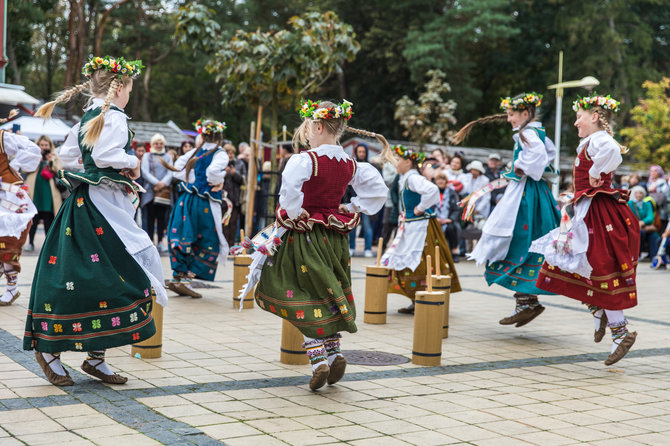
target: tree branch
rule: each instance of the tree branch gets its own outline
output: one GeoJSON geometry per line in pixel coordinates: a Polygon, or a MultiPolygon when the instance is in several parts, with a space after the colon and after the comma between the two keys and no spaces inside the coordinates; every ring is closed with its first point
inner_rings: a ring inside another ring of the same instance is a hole
{"type": "Polygon", "coordinates": [[[130,0],[119,0],[103,13],[98,23],[98,27],[96,32],[95,43],[95,55],[100,56],[101,54],[101,46],[104,28],[105,23],[112,11],[130,0]]]}

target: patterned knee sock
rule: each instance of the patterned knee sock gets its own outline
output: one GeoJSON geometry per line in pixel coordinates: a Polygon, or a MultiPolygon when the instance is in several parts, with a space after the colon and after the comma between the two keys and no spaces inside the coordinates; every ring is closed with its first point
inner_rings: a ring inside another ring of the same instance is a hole
{"type": "Polygon", "coordinates": [[[40,352],[45,360],[49,365],[52,371],[58,375],[63,376],[67,375],[65,371],[60,360],[60,353],[46,353],[40,352]]]}
{"type": "Polygon", "coordinates": [[[341,355],[340,344],[341,334],[337,333],[336,334],[328,337],[324,339],[324,346],[327,353],[327,356],[329,367],[333,362],[338,356],[343,357],[342,353],[341,355]]]}
{"type": "Polygon", "coordinates": [[[16,294],[18,290],[17,279],[18,273],[14,270],[7,269],[7,265],[4,265],[7,283],[6,292],[2,296],[2,300],[7,302],[11,301],[16,294]]]}
{"type": "Polygon", "coordinates": [[[595,305],[590,304],[586,304],[589,310],[593,316],[594,318],[594,326],[596,331],[600,329],[600,321],[604,313],[603,309],[595,305]]]}
{"type": "Polygon", "coordinates": [[[114,373],[109,367],[105,361],[105,349],[100,351],[89,351],[88,354],[87,360],[89,364],[97,369],[103,373],[107,375],[114,375],[114,373]]]}
{"type": "Polygon", "coordinates": [[[619,310],[604,310],[608,318],[608,326],[611,331],[613,343],[612,346],[611,353],[613,353],[621,342],[625,337],[628,332],[627,327],[627,321],[624,316],[623,311],[619,310]]]}
{"type": "Polygon", "coordinates": [[[320,365],[324,364],[328,365],[326,354],[326,350],[324,346],[324,339],[311,339],[304,342],[302,346],[306,349],[306,353],[310,360],[312,366],[312,370],[315,371],[320,365]]]}
{"type": "Polygon", "coordinates": [[[537,296],[533,295],[520,293],[516,293],[514,296],[516,300],[515,314],[527,309],[534,308],[539,305],[539,302],[537,296]]]}

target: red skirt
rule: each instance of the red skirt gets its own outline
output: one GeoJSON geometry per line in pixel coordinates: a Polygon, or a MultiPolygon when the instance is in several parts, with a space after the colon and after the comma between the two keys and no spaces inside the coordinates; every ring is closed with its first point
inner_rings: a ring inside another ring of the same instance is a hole
{"type": "Polygon", "coordinates": [[[538,288],[568,297],[609,310],[623,310],[637,305],[636,275],[640,245],[640,229],[636,218],[626,203],[621,202],[607,194],[596,194],[593,198],[584,220],[589,232],[589,242],[587,257],[593,269],[589,278],[564,271],[545,262],[542,267],[536,283],[538,288]]]}

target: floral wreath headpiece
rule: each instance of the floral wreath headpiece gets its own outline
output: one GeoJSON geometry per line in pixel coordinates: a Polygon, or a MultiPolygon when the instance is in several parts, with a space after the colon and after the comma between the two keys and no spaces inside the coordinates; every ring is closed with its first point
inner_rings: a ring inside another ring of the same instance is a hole
{"type": "Polygon", "coordinates": [[[509,108],[516,111],[526,110],[529,106],[533,106],[537,107],[541,105],[542,101],[543,95],[533,92],[523,93],[519,97],[515,98],[508,97],[504,98],[501,98],[500,108],[505,110],[509,108]]]}
{"type": "Polygon", "coordinates": [[[342,118],[347,122],[353,114],[352,107],[352,103],[344,99],[342,103],[338,104],[334,107],[319,107],[319,103],[308,99],[304,101],[299,113],[302,118],[315,119],[335,119],[342,118]]]}
{"type": "Polygon", "coordinates": [[[615,113],[619,111],[620,102],[613,98],[609,95],[606,96],[598,95],[597,94],[593,96],[586,96],[576,100],[573,103],[573,111],[577,112],[581,109],[587,110],[597,106],[615,113]]]}
{"type": "Polygon", "coordinates": [[[227,127],[225,122],[221,122],[213,120],[200,119],[193,123],[195,129],[199,134],[210,135],[216,133],[223,133],[227,127]]]}
{"type": "Polygon", "coordinates": [[[94,72],[100,69],[116,74],[120,78],[124,76],[134,77],[139,75],[144,67],[141,60],[127,61],[122,57],[115,58],[110,56],[100,57],[91,57],[88,62],[82,67],[82,73],[86,78],[91,78],[94,72]]]}
{"type": "Polygon", "coordinates": [[[408,159],[413,161],[420,165],[424,163],[426,159],[426,154],[423,152],[414,151],[405,147],[401,145],[397,145],[393,147],[393,151],[399,156],[405,159],[408,159]]]}

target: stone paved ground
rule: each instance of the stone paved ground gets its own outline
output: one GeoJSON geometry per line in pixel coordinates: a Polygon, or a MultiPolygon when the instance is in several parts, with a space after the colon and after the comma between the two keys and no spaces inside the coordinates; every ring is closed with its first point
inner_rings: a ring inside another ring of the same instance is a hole
{"type": "MultiPolygon", "coordinates": [[[[309,367],[279,364],[280,319],[257,308],[239,313],[231,308],[232,264],[218,271],[216,288],[204,289],[204,300],[173,297],[165,313],[163,357],[152,361],[132,358],[127,347],[107,352],[112,366],[131,378],[127,385],[111,387],[98,383],[79,371],[83,353],[66,352],[62,357],[77,385],[59,389],[45,382],[31,352],[22,352],[20,343],[36,256],[26,256],[20,281],[22,296],[13,306],[0,309],[0,444],[112,444],[116,445],[183,444],[274,445],[284,444],[423,445],[454,444],[493,445],[670,445],[670,307],[667,303],[670,272],[652,271],[643,263],[638,278],[641,305],[628,313],[631,327],[640,334],[633,353],[612,368],[603,365],[609,343],[593,344],[591,317],[580,304],[559,296],[544,298],[545,314],[523,328],[501,327],[496,320],[510,312],[514,303],[506,289],[486,287],[479,268],[461,261],[458,268],[465,291],[451,297],[450,337],[444,341],[442,367],[418,367],[409,363],[392,366],[350,366],[343,382],[313,394],[307,387],[309,367]]],[[[408,302],[400,296],[390,296],[388,324],[379,326],[366,325],[359,316],[359,333],[344,335],[343,349],[376,350],[410,356],[413,318],[394,312],[408,302]]],[[[363,307],[364,267],[368,259],[354,258],[352,277],[359,310],[363,307]]]]}

